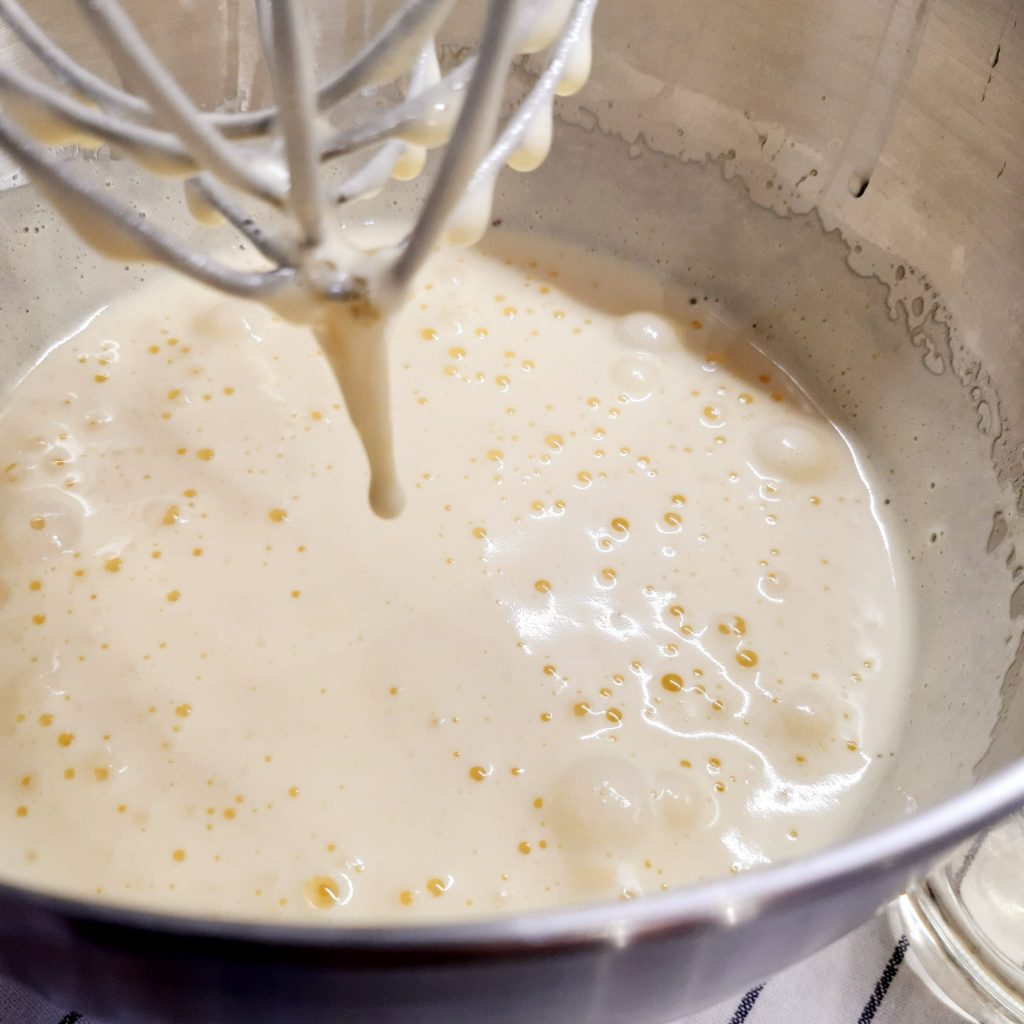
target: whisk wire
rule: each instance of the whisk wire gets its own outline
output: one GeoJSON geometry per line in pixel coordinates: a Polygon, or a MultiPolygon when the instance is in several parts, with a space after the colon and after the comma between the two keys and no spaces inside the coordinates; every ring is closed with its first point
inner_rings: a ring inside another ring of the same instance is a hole
{"type": "Polygon", "coordinates": [[[127,248],[166,263],[174,269],[229,294],[256,297],[271,295],[296,275],[293,267],[280,266],[268,271],[250,272],[229,267],[186,245],[138,214],[131,213],[104,193],[82,182],[77,175],[68,171],[66,164],[44,147],[38,145],[5,114],[0,111],[0,142],[44,190],[52,203],[86,242],[101,250],[111,247],[110,241],[101,240],[101,232],[110,232],[127,248]]]}
{"type": "Polygon", "coordinates": [[[382,114],[367,121],[343,128],[328,136],[323,145],[322,154],[325,158],[346,155],[375,144],[388,137],[405,133],[422,123],[424,117],[435,107],[455,108],[460,104],[466,88],[476,70],[478,59],[474,57],[466,60],[442,79],[420,93],[409,96],[382,114]]]}
{"type": "Polygon", "coordinates": [[[298,0],[274,0],[257,5],[266,30],[261,32],[274,95],[279,114],[279,127],[284,146],[288,177],[288,203],[302,230],[302,245],[309,248],[321,243],[323,231],[323,199],[316,142],[316,88],[303,7],[298,0]]]}
{"type": "MultiPolygon", "coordinates": [[[[397,176],[400,160],[416,155],[417,166],[413,169],[417,174],[426,156],[426,149],[415,144],[396,139],[391,139],[384,143],[370,159],[331,194],[331,201],[339,205],[356,199],[375,195],[383,188],[392,176],[397,176]]],[[[432,41],[425,44],[413,68],[406,97],[414,97],[425,91],[440,78],[440,70],[434,45],[432,41]]],[[[322,151],[322,159],[330,159],[327,143],[322,151]]]]}
{"type": "Polygon", "coordinates": [[[177,165],[183,174],[196,172],[200,167],[175,135],[104,113],[102,109],[85,105],[74,98],[31,76],[12,68],[0,66],[0,90],[14,96],[27,114],[37,123],[52,119],[80,132],[129,151],[141,162],[151,161],[170,166],[177,165]]]}
{"type": "Polygon", "coordinates": [[[289,239],[279,235],[273,236],[262,230],[242,206],[236,203],[226,188],[207,172],[188,180],[185,184],[186,198],[207,207],[228,222],[254,246],[270,263],[281,266],[295,266],[299,260],[296,247],[289,239]]]}
{"type": "Polygon", "coordinates": [[[141,117],[149,116],[150,111],[148,104],[143,100],[109,83],[76,62],[41,29],[16,0],[0,0],[0,17],[22,42],[53,75],[61,82],[105,108],[112,108],[141,117]]]}
{"type": "Polygon", "coordinates": [[[414,56],[428,40],[432,40],[457,0],[408,0],[383,27],[350,61],[347,66],[330,78],[319,91],[318,101],[321,112],[334,106],[361,88],[398,77],[414,56]]]}
{"type": "Polygon", "coordinates": [[[493,135],[503,95],[507,67],[514,53],[515,35],[521,0],[508,0],[488,6],[479,53],[460,113],[423,213],[416,224],[390,274],[390,287],[398,292],[404,289],[429,252],[466,188],[493,135]]]}
{"type": "Polygon", "coordinates": [[[265,174],[256,170],[251,162],[242,158],[209,121],[201,116],[182,88],[164,67],[141,37],[119,3],[114,0],[79,0],[79,5],[92,24],[98,38],[117,65],[136,88],[144,95],[157,117],[180,137],[197,162],[207,167],[225,181],[276,205],[281,201],[284,189],[265,174]]]}
{"type": "Polygon", "coordinates": [[[521,144],[534,119],[541,113],[545,104],[550,104],[563,78],[570,55],[589,31],[598,0],[578,0],[574,7],[565,31],[557,42],[551,59],[533,87],[511,116],[496,143],[481,160],[469,185],[472,189],[488,179],[493,179],[521,144]]]}

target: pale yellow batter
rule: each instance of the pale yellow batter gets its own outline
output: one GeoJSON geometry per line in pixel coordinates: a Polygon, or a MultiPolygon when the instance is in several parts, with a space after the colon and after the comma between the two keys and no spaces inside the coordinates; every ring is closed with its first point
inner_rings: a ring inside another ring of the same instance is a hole
{"type": "Polygon", "coordinates": [[[331,923],[421,919],[637,895],[756,867],[841,838],[869,798],[902,720],[907,606],[854,454],[787,376],[698,304],[679,322],[664,318],[661,289],[627,270],[531,241],[497,255],[446,250],[435,256],[389,330],[393,412],[406,511],[384,521],[367,508],[368,466],[325,358],[309,334],[261,309],[169,278],[110,306],[25,376],[0,408],[0,816],[0,876],[49,889],[200,914],[331,923]]]}

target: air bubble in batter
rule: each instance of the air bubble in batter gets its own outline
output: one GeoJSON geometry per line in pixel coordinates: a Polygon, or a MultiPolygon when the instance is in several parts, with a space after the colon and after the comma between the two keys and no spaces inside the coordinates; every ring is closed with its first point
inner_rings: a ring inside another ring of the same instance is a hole
{"type": "Polygon", "coordinates": [[[659,368],[653,359],[640,357],[627,357],[616,362],[612,369],[612,379],[616,388],[631,400],[637,402],[643,401],[649,398],[658,385],[660,377],[659,368]]]}
{"type": "Polygon", "coordinates": [[[632,847],[646,834],[650,823],[649,800],[649,785],[640,769],[620,758],[608,756],[594,756],[579,761],[565,773],[560,781],[553,805],[553,824],[565,843],[591,850],[614,851],[632,847]]]}
{"type": "Polygon", "coordinates": [[[623,316],[616,326],[616,336],[623,345],[638,352],[655,353],[665,353],[678,349],[681,343],[680,334],[675,324],[658,314],[642,311],[623,316]]]}
{"type": "Polygon", "coordinates": [[[836,714],[831,700],[823,694],[805,688],[786,695],[782,710],[782,716],[787,733],[795,739],[805,742],[819,744],[826,742],[834,735],[836,727],[836,714]]]}
{"type": "Polygon", "coordinates": [[[830,473],[833,467],[833,461],[826,442],[819,430],[795,421],[787,421],[775,425],[760,433],[754,440],[755,457],[759,468],[769,474],[796,481],[814,481],[822,479],[830,473]]]}

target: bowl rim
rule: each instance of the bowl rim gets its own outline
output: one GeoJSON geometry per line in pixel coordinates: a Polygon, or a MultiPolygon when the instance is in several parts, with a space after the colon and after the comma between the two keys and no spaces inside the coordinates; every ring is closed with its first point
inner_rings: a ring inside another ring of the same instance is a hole
{"type": "Polygon", "coordinates": [[[722,928],[735,927],[762,915],[769,907],[834,889],[837,882],[867,875],[892,875],[895,868],[908,871],[1024,806],[1024,757],[954,796],[878,830],[811,854],[746,874],[651,894],[635,901],[605,901],[441,923],[366,925],[299,925],[226,918],[208,918],[52,894],[42,890],[0,881],[0,905],[21,905],[26,911],[68,919],[80,925],[119,928],[170,940],[207,941],[249,946],[373,953],[477,952],[495,948],[507,953],[600,945],[625,946],[646,935],[709,924],[722,928]]]}

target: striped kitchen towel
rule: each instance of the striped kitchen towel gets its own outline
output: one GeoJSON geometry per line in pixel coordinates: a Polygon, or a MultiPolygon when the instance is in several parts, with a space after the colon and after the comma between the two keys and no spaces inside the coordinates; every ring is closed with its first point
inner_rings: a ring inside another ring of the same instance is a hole
{"type": "MultiPolygon", "coordinates": [[[[962,1018],[937,1000],[906,962],[912,954],[906,938],[894,939],[884,918],[878,918],[825,950],[727,1002],[697,1014],[682,1024],[960,1024],[962,1018]]],[[[14,985],[0,981],[0,1024],[100,1024],[74,1011],[55,1007],[14,985]]]]}

